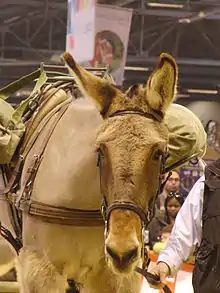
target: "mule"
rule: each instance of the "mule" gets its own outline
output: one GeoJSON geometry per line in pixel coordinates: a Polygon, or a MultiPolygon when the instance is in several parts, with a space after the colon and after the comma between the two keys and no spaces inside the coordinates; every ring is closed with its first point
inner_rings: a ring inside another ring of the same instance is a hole
{"type": "MultiPolygon", "coordinates": [[[[158,66],[147,82],[146,86],[136,85],[123,92],[102,79],[91,74],[77,64],[69,53],[64,53],[64,59],[83,96],[73,101],[57,125],[49,141],[35,179],[32,192],[32,199],[52,206],[85,210],[98,210],[103,201],[105,222],[104,226],[85,227],[79,226],[61,225],[44,221],[27,213],[23,212],[23,246],[16,260],[17,273],[20,286],[20,293],[64,293],[67,287],[67,279],[73,279],[78,284],[81,293],[139,293],[141,286],[141,277],[135,270],[136,266],[141,266],[143,261],[143,231],[147,222],[147,211],[157,192],[162,160],[166,153],[168,137],[168,130],[163,119],[168,108],[175,98],[178,71],[175,60],[168,54],[161,54],[158,66]],[[99,168],[97,168],[97,157],[99,157],[99,168]]],[[[26,160],[24,167],[24,174],[28,166],[28,162],[35,153],[34,146],[26,160]]],[[[22,175],[21,185],[25,182],[22,175]]]]}

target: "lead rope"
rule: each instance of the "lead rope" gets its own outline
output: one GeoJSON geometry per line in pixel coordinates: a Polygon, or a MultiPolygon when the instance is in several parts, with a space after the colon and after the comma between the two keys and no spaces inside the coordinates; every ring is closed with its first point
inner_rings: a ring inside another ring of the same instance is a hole
{"type": "MultiPolygon", "coordinates": [[[[158,286],[161,284],[160,277],[151,273],[150,273],[145,270],[138,267],[137,268],[136,266],[135,271],[139,273],[146,278],[147,282],[151,284],[151,285],[158,286]]],[[[168,286],[166,285],[162,288],[164,292],[165,293],[172,293],[172,292],[168,286]]]]}

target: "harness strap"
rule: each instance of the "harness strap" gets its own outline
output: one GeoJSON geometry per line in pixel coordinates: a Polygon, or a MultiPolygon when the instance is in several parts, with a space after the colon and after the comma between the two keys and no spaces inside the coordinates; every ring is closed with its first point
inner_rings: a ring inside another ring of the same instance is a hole
{"type": "Polygon", "coordinates": [[[40,202],[34,201],[22,201],[19,206],[20,210],[29,214],[37,217],[45,221],[50,223],[54,223],[64,225],[68,225],[86,227],[103,226],[104,228],[104,223],[102,215],[100,210],[86,210],[74,209],[62,207],[58,207],[40,202]]]}
{"type": "MultiPolygon", "coordinates": [[[[16,165],[13,171],[9,181],[4,191],[4,194],[6,194],[12,191],[13,191],[15,183],[17,179],[20,179],[22,168],[23,170],[23,164],[29,152],[33,146],[38,137],[40,133],[44,128],[54,114],[55,114],[63,107],[67,104],[68,104],[73,100],[71,99],[67,99],[67,100],[63,102],[57,106],[52,110],[49,113],[44,119],[35,132],[30,138],[28,141],[28,143],[26,142],[21,146],[23,151],[21,156],[20,154],[16,165]],[[24,146],[25,144],[25,148],[24,150],[24,146]]],[[[60,90],[60,88],[59,88],[52,94],[54,94],[60,90]]]]}
{"type": "Polygon", "coordinates": [[[27,156],[34,143],[38,137],[40,133],[44,128],[45,124],[46,125],[53,115],[57,113],[54,123],[53,123],[48,131],[47,135],[42,144],[41,144],[37,154],[35,155],[35,159],[32,166],[29,169],[26,177],[24,181],[23,186],[19,192],[19,196],[15,198],[15,204],[17,208],[20,208],[20,202],[25,201],[30,199],[30,197],[32,190],[32,186],[37,173],[37,171],[39,167],[43,157],[43,154],[54,130],[61,118],[68,108],[70,103],[71,103],[72,99],[68,99],[62,103],[52,111],[51,112],[45,119],[41,125],[40,128],[33,137],[33,140],[30,141],[30,143],[25,150],[23,154],[23,159],[27,156]]]}
{"type": "MultiPolygon", "coordinates": [[[[12,203],[7,200],[7,198],[4,193],[2,194],[0,194],[0,202],[1,200],[4,201],[8,206],[8,214],[10,222],[12,226],[12,228],[15,234],[17,239],[20,239],[22,234],[21,229],[22,231],[22,227],[20,213],[12,203]]],[[[7,186],[9,178],[11,174],[11,172],[10,168],[6,165],[1,165],[3,166],[0,166],[2,172],[2,176],[4,181],[4,186],[7,186]]]]}
{"type": "MultiPolygon", "coordinates": [[[[60,224],[64,225],[81,226],[104,226],[103,218],[100,210],[87,210],[71,209],[63,207],[58,207],[35,201],[31,201],[31,196],[32,188],[36,174],[42,160],[44,151],[51,136],[57,124],[69,106],[69,105],[72,100],[72,98],[62,103],[51,111],[49,115],[45,117],[41,124],[29,141],[22,155],[13,175],[15,179],[20,175],[20,169],[22,168],[23,162],[37,139],[39,135],[53,115],[56,114],[55,120],[52,124],[45,138],[39,148],[35,158],[34,162],[31,166],[24,181],[23,186],[19,193],[19,197],[17,194],[12,195],[9,199],[20,210],[34,216],[38,217],[47,222],[60,224]]],[[[14,179],[6,190],[5,193],[9,191],[15,181],[14,179]]]]}
{"type": "Polygon", "coordinates": [[[3,226],[1,225],[1,221],[0,224],[0,235],[7,241],[12,245],[18,255],[20,249],[22,248],[22,241],[21,243],[20,239],[14,237],[10,231],[3,226]]]}

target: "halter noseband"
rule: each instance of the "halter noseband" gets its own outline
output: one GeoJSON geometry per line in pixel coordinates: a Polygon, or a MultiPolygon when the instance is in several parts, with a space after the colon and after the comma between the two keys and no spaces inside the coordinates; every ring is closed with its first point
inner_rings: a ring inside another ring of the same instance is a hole
{"type": "Polygon", "coordinates": [[[107,210],[106,216],[106,220],[108,223],[110,215],[110,214],[113,210],[118,209],[130,210],[136,212],[134,213],[138,214],[142,221],[142,223],[147,223],[149,219],[148,220],[148,215],[141,209],[143,208],[141,208],[135,204],[128,202],[113,201],[110,205],[107,210]]]}

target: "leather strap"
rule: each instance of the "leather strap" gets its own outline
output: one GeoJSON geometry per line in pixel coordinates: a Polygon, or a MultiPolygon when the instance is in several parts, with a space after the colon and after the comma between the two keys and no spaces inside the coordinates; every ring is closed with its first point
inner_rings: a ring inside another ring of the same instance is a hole
{"type": "Polygon", "coordinates": [[[19,196],[15,199],[15,204],[18,209],[20,209],[20,202],[22,202],[26,200],[29,200],[31,196],[32,188],[34,181],[35,178],[42,159],[44,151],[53,132],[57,124],[69,106],[70,102],[71,104],[72,99],[68,99],[62,103],[52,111],[49,115],[45,117],[44,121],[45,122],[40,125],[40,128],[36,133],[30,140],[23,154],[23,159],[26,158],[29,152],[39,135],[53,115],[57,113],[57,115],[53,124],[48,131],[47,135],[42,144],[41,144],[37,154],[35,156],[35,160],[32,166],[29,167],[29,170],[25,177],[23,185],[20,191],[19,192],[19,196]]]}
{"type": "Polygon", "coordinates": [[[47,222],[65,225],[79,226],[83,227],[104,226],[104,222],[100,210],[88,210],[74,209],[56,206],[46,204],[41,202],[35,201],[23,201],[20,205],[20,210],[29,214],[37,217],[47,222]]]}
{"type": "Polygon", "coordinates": [[[20,169],[29,152],[37,139],[39,135],[53,115],[57,114],[53,123],[48,131],[45,139],[39,148],[34,163],[29,167],[29,171],[26,175],[24,181],[23,186],[19,193],[19,197],[16,196],[9,199],[15,204],[18,209],[31,215],[38,217],[47,222],[60,224],[64,225],[81,226],[87,227],[92,226],[104,226],[103,218],[100,210],[87,210],[71,209],[63,207],[58,207],[50,205],[40,202],[31,200],[31,195],[33,183],[35,178],[43,156],[44,151],[51,136],[57,124],[69,106],[72,99],[68,99],[53,110],[45,118],[43,122],[28,142],[13,175],[13,179],[11,183],[7,188],[6,192],[8,192],[12,186],[16,177],[19,176],[20,169]]]}
{"type": "Polygon", "coordinates": [[[127,115],[129,114],[142,116],[146,118],[154,120],[160,122],[163,120],[164,116],[162,112],[160,111],[155,112],[155,111],[151,113],[144,112],[140,110],[128,109],[124,110],[119,110],[115,112],[108,117],[112,118],[110,117],[121,116],[127,115]]]}
{"type": "Polygon", "coordinates": [[[1,221],[0,224],[0,235],[7,241],[11,244],[17,253],[18,255],[20,248],[21,250],[22,245],[22,241],[21,243],[20,239],[14,237],[10,231],[3,226],[1,225],[1,221]]]}
{"type": "MultiPolygon", "coordinates": [[[[28,141],[28,142],[23,143],[20,150],[22,154],[19,156],[18,160],[7,185],[4,191],[4,194],[6,194],[10,191],[13,191],[14,184],[18,177],[20,180],[21,173],[23,166],[24,161],[28,154],[38,137],[40,133],[44,128],[53,115],[57,113],[57,111],[67,104],[69,104],[72,100],[73,99],[69,99],[54,108],[45,118],[43,122],[38,128],[28,141]]],[[[59,91],[60,87],[53,92],[53,94],[54,94],[59,91]]],[[[30,124],[27,130],[27,133],[29,130],[30,124]]],[[[52,95],[48,96],[51,97],[51,96],[52,95]]]]}
{"type": "Polygon", "coordinates": [[[108,223],[110,215],[110,214],[113,210],[118,209],[122,209],[134,211],[137,215],[138,214],[142,221],[146,225],[149,221],[147,214],[144,211],[144,210],[137,205],[134,204],[130,202],[112,202],[110,206],[108,207],[107,212],[106,219],[108,223]]]}

